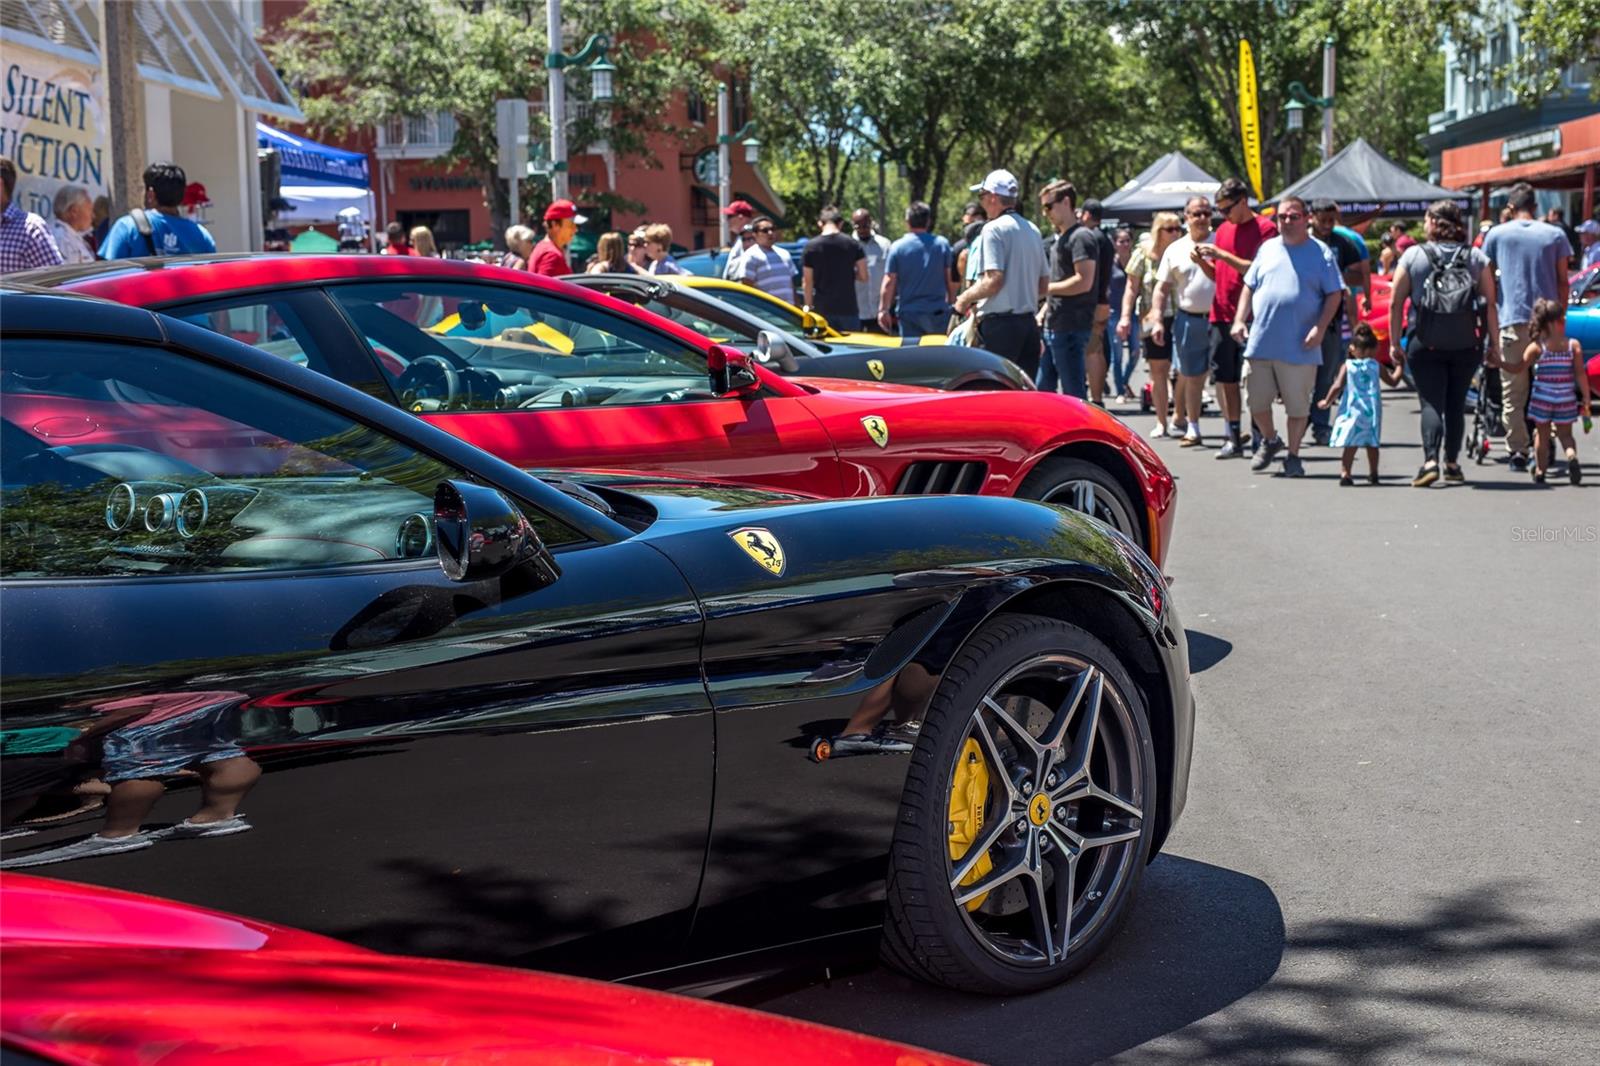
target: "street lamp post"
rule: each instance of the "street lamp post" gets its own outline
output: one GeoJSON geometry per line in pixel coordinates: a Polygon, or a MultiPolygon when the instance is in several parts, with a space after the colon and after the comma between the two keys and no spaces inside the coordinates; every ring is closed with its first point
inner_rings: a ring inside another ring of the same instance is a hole
{"type": "Polygon", "coordinates": [[[726,211],[731,202],[731,147],[735,142],[743,144],[745,162],[753,164],[759,159],[759,141],[754,137],[755,121],[748,121],[736,132],[730,134],[731,119],[728,85],[719,82],[717,95],[718,117],[718,183],[719,247],[729,247],[730,233],[726,211]]]}
{"type": "Polygon", "coordinates": [[[1297,81],[1291,82],[1288,87],[1289,102],[1285,107],[1287,126],[1290,132],[1299,132],[1304,126],[1303,112],[1308,107],[1320,107],[1322,123],[1320,151],[1322,164],[1326,164],[1334,154],[1333,147],[1335,62],[1334,41],[1331,36],[1324,40],[1322,97],[1313,96],[1303,84],[1297,81]]]}
{"type": "Polygon", "coordinates": [[[550,125],[552,199],[569,199],[567,152],[565,93],[565,69],[590,62],[592,102],[603,104],[613,100],[615,66],[607,61],[606,54],[610,46],[610,39],[602,34],[591,35],[580,51],[571,57],[563,53],[561,0],[548,0],[547,13],[548,52],[545,58],[548,74],[548,110],[550,125]]]}

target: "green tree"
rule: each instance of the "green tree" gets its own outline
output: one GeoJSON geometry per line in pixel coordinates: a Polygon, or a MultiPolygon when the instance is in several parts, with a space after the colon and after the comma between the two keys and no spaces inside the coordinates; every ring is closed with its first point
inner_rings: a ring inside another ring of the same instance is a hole
{"type": "MultiPolygon", "coordinates": [[[[506,185],[497,175],[500,148],[495,135],[495,103],[497,99],[542,97],[547,74],[543,60],[548,46],[544,4],[530,0],[310,0],[268,45],[269,54],[292,83],[303,87],[302,108],[315,131],[345,135],[395,119],[444,112],[455,117],[456,138],[438,162],[463,165],[483,181],[497,232],[504,227],[509,209],[506,185]]],[[[608,109],[592,109],[568,130],[573,150],[604,139],[619,156],[641,156],[648,131],[665,127],[664,112],[675,88],[703,87],[708,79],[709,54],[715,49],[718,8],[711,0],[677,0],[668,6],[646,0],[574,0],[566,5],[564,37],[581,42],[590,31],[612,36],[616,102],[608,109]]],[[[586,78],[568,77],[568,95],[581,102],[589,92],[586,78]]]]}

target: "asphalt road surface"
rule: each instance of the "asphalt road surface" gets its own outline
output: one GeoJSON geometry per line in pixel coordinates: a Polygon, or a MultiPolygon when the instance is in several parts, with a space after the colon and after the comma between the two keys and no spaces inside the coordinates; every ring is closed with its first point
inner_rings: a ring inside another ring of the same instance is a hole
{"type": "MultiPolygon", "coordinates": [[[[1245,461],[1214,462],[1214,441],[1202,451],[1155,441],[1180,483],[1178,527],[1168,566],[1193,652],[1198,715],[1189,804],[1119,938],[1089,971],[1056,990],[1007,1001],[925,988],[880,967],[754,1001],[761,1008],[998,1063],[1574,1063],[1600,1060],[1600,432],[1578,438],[1586,483],[1538,488],[1503,464],[1468,466],[1465,486],[1409,487],[1421,457],[1414,395],[1387,395],[1382,484],[1340,488],[1335,451],[1307,447],[1304,480],[1251,474],[1245,461]]],[[[1125,417],[1143,432],[1154,420],[1129,409],[1125,417]]]]}

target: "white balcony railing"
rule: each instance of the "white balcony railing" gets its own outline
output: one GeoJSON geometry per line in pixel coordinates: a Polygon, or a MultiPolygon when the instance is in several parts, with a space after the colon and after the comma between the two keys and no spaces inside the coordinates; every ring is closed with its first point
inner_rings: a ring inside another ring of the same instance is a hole
{"type": "Polygon", "coordinates": [[[417,116],[393,116],[378,126],[376,153],[380,158],[434,158],[447,152],[454,143],[456,132],[456,122],[452,113],[441,111],[417,116]]]}

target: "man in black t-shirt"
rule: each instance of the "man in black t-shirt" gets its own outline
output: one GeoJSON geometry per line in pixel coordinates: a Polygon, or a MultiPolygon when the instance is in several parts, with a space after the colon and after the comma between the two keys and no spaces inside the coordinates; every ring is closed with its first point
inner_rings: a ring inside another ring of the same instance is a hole
{"type": "Polygon", "coordinates": [[[980,232],[986,216],[980,204],[976,201],[968,201],[964,208],[962,216],[962,236],[952,244],[951,279],[958,286],[964,286],[967,281],[961,271],[964,265],[963,254],[968,250],[976,232],[980,232]]]}
{"type": "Polygon", "coordinates": [[[1096,274],[1094,320],[1086,351],[1087,390],[1089,401],[1104,407],[1103,397],[1106,385],[1108,366],[1105,338],[1106,328],[1110,316],[1109,293],[1115,250],[1113,239],[1100,228],[1102,209],[1100,201],[1092,199],[1084,201],[1078,212],[1078,222],[1094,236],[1096,251],[1096,274]]]}
{"type": "MultiPolygon", "coordinates": [[[[1321,361],[1315,381],[1313,401],[1321,400],[1326,395],[1344,359],[1344,343],[1340,320],[1347,317],[1352,325],[1358,320],[1356,304],[1349,287],[1349,272],[1367,260],[1350,239],[1335,229],[1339,219],[1339,206],[1333,199],[1319,198],[1310,203],[1312,236],[1333,250],[1341,276],[1346,286],[1343,302],[1326,329],[1321,346],[1321,361]]],[[[1311,440],[1315,445],[1326,446],[1331,438],[1331,410],[1318,408],[1314,401],[1310,413],[1311,440]]]]}
{"type": "Polygon", "coordinates": [[[861,329],[855,284],[867,281],[867,263],[860,243],[842,232],[843,216],[838,208],[830,206],[823,209],[819,217],[820,236],[807,242],[802,253],[803,280],[803,298],[806,309],[815,311],[827,318],[830,325],[839,331],[856,331],[861,329]]]}
{"type": "Polygon", "coordinates": [[[1085,353],[1093,330],[1095,309],[1099,296],[1099,247],[1092,230],[1075,222],[1075,189],[1069,181],[1059,179],[1046,185],[1040,194],[1041,207],[1058,232],[1049,249],[1050,279],[1047,304],[1040,312],[1044,326],[1047,358],[1043,361],[1035,384],[1043,391],[1059,391],[1081,399],[1086,397],[1085,353]]]}

